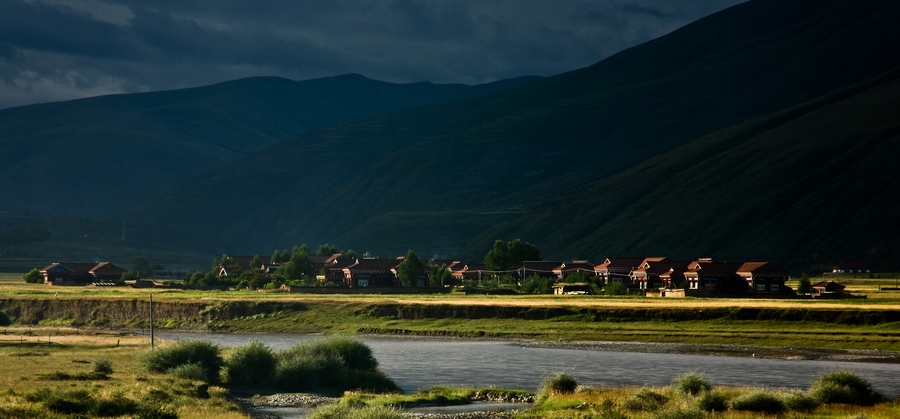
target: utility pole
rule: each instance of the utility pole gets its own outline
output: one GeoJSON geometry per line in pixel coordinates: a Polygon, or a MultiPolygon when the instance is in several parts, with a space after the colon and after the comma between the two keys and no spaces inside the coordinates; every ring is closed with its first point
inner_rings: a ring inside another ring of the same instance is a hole
{"type": "Polygon", "coordinates": [[[153,308],[152,293],[150,293],[149,296],[149,302],[150,300],[149,309],[149,321],[151,345],[151,350],[155,349],[154,348],[154,339],[153,316],[153,308]]]}

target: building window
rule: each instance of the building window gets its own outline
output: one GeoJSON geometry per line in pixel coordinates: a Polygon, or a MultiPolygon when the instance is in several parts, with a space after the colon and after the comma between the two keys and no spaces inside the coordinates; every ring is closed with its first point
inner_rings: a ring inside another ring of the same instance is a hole
{"type": "Polygon", "coordinates": [[[757,287],[757,291],[765,291],[766,289],[766,285],[762,284],[758,284],[757,287]]]}
{"type": "Polygon", "coordinates": [[[780,289],[779,285],[771,285],[771,291],[779,291],[780,289]]]}
{"type": "Polygon", "coordinates": [[[368,287],[370,281],[361,279],[358,281],[358,286],[361,287],[368,287]]]}

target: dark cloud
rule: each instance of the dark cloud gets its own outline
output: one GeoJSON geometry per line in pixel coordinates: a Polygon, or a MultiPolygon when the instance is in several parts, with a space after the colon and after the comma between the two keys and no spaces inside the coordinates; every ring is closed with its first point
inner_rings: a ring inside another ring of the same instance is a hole
{"type": "Polygon", "coordinates": [[[180,88],[257,75],[271,75],[303,79],[355,72],[377,79],[396,82],[480,83],[524,75],[552,75],[590,65],[620,50],[657,37],[708,14],[740,2],[736,0],[690,0],[675,2],[664,0],[458,0],[454,1],[388,0],[333,0],[324,2],[221,0],[213,2],[194,0],[5,0],[0,18],[0,107],[102,94],[180,88]]]}

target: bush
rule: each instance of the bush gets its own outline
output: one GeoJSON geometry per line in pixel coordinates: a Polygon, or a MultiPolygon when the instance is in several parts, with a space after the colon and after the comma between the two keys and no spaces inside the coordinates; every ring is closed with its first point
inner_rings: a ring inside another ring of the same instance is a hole
{"type": "Polygon", "coordinates": [[[618,282],[608,284],[605,288],[605,295],[628,295],[629,291],[626,285],[622,283],[618,282]]]}
{"type": "Polygon", "coordinates": [[[39,283],[43,282],[43,276],[40,271],[36,267],[24,275],[23,278],[26,283],[39,283]]]}
{"type": "Polygon", "coordinates": [[[884,396],[874,390],[872,386],[868,381],[857,376],[853,372],[840,370],[823,374],[812,382],[809,392],[811,396],[823,403],[840,403],[860,405],[872,405],[885,400],[884,396]]]}
{"type": "Polygon", "coordinates": [[[744,394],[737,397],[732,401],[732,408],[736,410],[741,410],[757,412],[761,412],[769,414],[777,414],[785,411],[786,407],[782,400],[775,396],[764,391],[755,391],[750,393],[744,394]]]}
{"type": "Polygon", "coordinates": [[[662,407],[669,399],[664,395],[645,388],[643,388],[624,402],[623,407],[628,410],[635,411],[643,411],[650,412],[655,411],[662,407]]]}
{"type": "Polygon", "coordinates": [[[218,382],[220,370],[224,364],[219,347],[208,340],[178,340],[173,345],[156,349],[145,353],[140,360],[145,369],[151,372],[165,373],[174,368],[185,365],[196,364],[202,371],[203,381],[210,383],[218,382]]]}
{"type": "Polygon", "coordinates": [[[274,381],[281,391],[317,391],[329,393],[339,393],[352,389],[364,389],[376,392],[396,391],[400,388],[376,368],[378,364],[368,346],[356,340],[338,337],[312,343],[296,345],[281,352],[276,355],[277,364],[274,381]]]}
{"type": "Polygon", "coordinates": [[[559,373],[554,376],[548,377],[543,380],[539,393],[546,395],[553,394],[564,394],[573,393],[578,386],[576,379],[567,373],[559,373]]]}
{"type": "Polygon", "coordinates": [[[0,310],[0,326],[8,326],[12,324],[12,322],[9,316],[4,311],[0,310]]]}
{"type": "Polygon", "coordinates": [[[688,407],[686,408],[677,406],[673,406],[668,408],[660,410],[654,413],[650,418],[657,419],[700,419],[708,417],[706,413],[694,407],[688,407]]]}
{"type": "Polygon", "coordinates": [[[696,401],[696,405],[700,410],[710,412],[720,412],[728,409],[728,396],[722,392],[716,391],[707,391],[700,394],[696,401]]]}
{"type": "Polygon", "coordinates": [[[113,373],[114,371],[112,366],[112,362],[106,359],[101,359],[94,362],[93,371],[94,375],[98,377],[107,377],[113,373]]]}
{"type": "Polygon", "coordinates": [[[233,385],[258,385],[270,383],[275,376],[276,366],[277,361],[275,355],[270,348],[261,342],[253,340],[242,346],[234,348],[228,355],[225,361],[225,373],[227,381],[233,385]]]}
{"type": "Polygon", "coordinates": [[[805,393],[798,391],[793,391],[783,396],[782,400],[788,410],[800,412],[810,412],[816,409],[820,404],[819,400],[805,393]]]}
{"type": "Polygon", "coordinates": [[[702,374],[694,372],[683,374],[674,377],[672,385],[673,389],[683,394],[687,394],[695,396],[701,393],[710,391],[713,387],[712,383],[702,374]]]}

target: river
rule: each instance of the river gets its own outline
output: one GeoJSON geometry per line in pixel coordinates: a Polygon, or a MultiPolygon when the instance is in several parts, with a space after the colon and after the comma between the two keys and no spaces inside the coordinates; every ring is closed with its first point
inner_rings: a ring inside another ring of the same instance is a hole
{"type": "MultiPolygon", "coordinates": [[[[675,375],[690,372],[701,372],[716,385],[798,389],[806,389],[812,380],[823,373],[839,369],[852,371],[871,382],[875,389],[890,397],[900,396],[900,364],[828,361],[772,359],[668,353],[648,353],[533,347],[527,347],[515,342],[488,340],[364,336],[358,338],[371,347],[382,371],[407,392],[434,386],[472,387],[493,387],[536,391],[543,378],[561,372],[570,373],[580,384],[592,386],[662,386],[670,384],[675,375]]],[[[207,339],[224,347],[238,346],[255,339],[264,342],[276,351],[295,344],[323,338],[318,336],[279,334],[228,334],[164,332],[156,335],[163,339],[207,339]]]]}

